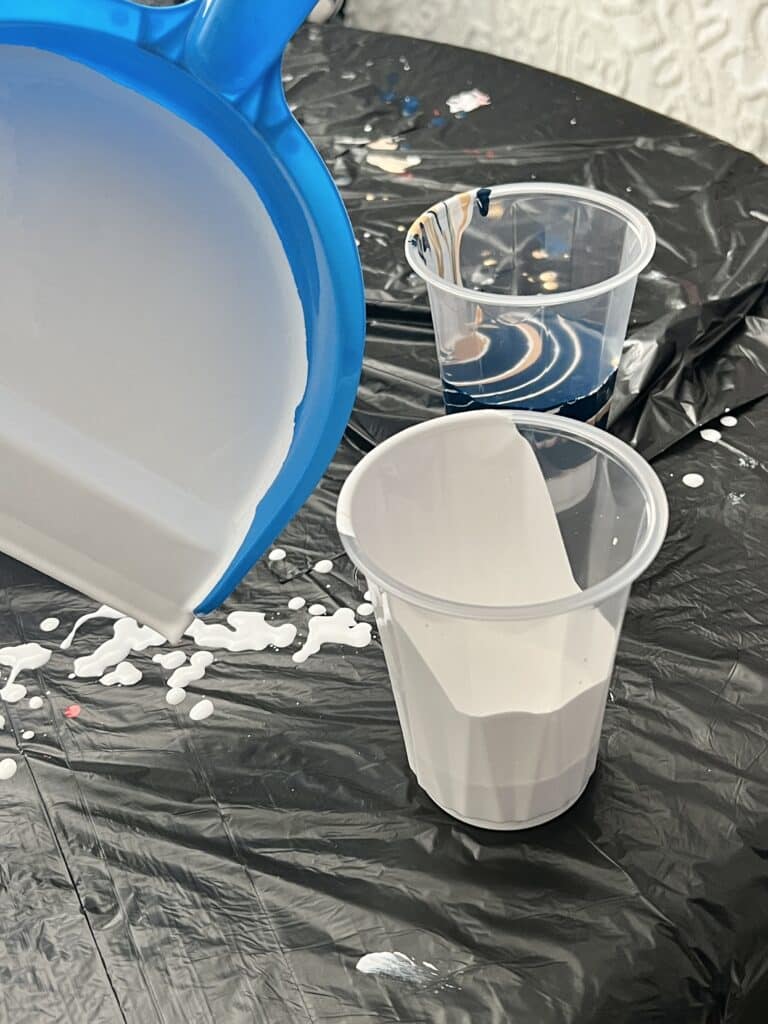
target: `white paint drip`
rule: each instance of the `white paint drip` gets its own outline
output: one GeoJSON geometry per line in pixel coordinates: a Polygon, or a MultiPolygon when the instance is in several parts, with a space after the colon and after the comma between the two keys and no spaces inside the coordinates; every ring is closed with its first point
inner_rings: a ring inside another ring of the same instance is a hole
{"type": "Polygon", "coordinates": [[[363,617],[372,615],[374,610],[373,605],[367,602],[364,602],[359,605],[357,609],[357,615],[363,617]]]}
{"type": "Polygon", "coordinates": [[[725,415],[720,418],[720,423],[725,427],[735,427],[738,422],[738,418],[732,415],[725,415]]]}
{"type": "Polygon", "coordinates": [[[12,684],[20,672],[38,669],[47,664],[51,657],[52,652],[36,643],[27,643],[19,645],[7,647],[0,649],[0,665],[12,668],[7,684],[12,684]]]}
{"type": "Polygon", "coordinates": [[[175,706],[183,702],[187,696],[187,692],[184,688],[178,687],[173,687],[167,691],[166,698],[167,703],[173,706],[175,706]]]}
{"type": "Polygon", "coordinates": [[[201,721],[211,716],[214,710],[214,704],[208,699],[203,699],[193,706],[189,713],[189,717],[195,721],[201,721]]]}
{"type": "Polygon", "coordinates": [[[309,607],[308,612],[310,616],[326,616],[326,610],[324,606],[320,604],[313,604],[309,607]]]}
{"type": "Polygon", "coordinates": [[[271,551],[268,556],[268,560],[271,562],[276,562],[284,560],[286,557],[286,551],[280,548],[276,548],[271,551]]]}
{"type": "Polygon", "coordinates": [[[288,647],[295,641],[297,631],[296,627],[288,622],[276,627],[266,622],[264,613],[256,612],[234,611],[227,616],[227,622],[232,629],[223,624],[206,624],[197,618],[185,633],[194,640],[196,646],[214,649],[222,649],[234,652],[247,651],[262,651],[271,645],[280,648],[288,647]]]}
{"type": "Polygon", "coordinates": [[[422,162],[422,158],[415,154],[393,154],[370,152],[366,156],[366,163],[387,173],[394,174],[404,174],[414,167],[419,166],[422,162]]]}
{"type": "Polygon", "coordinates": [[[21,684],[8,682],[0,691],[0,698],[7,703],[17,703],[25,697],[27,693],[26,687],[21,684]]]}
{"type": "Polygon", "coordinates": [[[700,435],[702,439],[708,442],[715,443],[721,440],[722,435],[719,430],[711,428],[705,428],[700,431],[700,435]]]}
{"type": "Polygon", "coordinates": [[[153,656],[152,661],[158,664],[163,668],[167,670],[173,670],[178,668],[186,662],[187,656],[185,652],[178,650],[165,653],[159,653],[153,656]]]}
{"type": "Polygon", "coordinates": [[[41,631],[46,632],[53,632],[60,626],[60,620],[55,617],[50,617],[43,620],[40,624],[41,631]]]}
{"type": "Polygon", "coordinates": [[[704,479],[702,475],[698,473],[687,473],[682,478],[682,483],[687,487],[696,489],[702,486],[704,482],[704,479]]]}
{"type": "Polygon", "coordinates": [[[302,597],[294,597],[289,600],[288,604],[288,608],[293,611],[301,610],[306,604],[306,600],[302,597]]]}
{"type": "Polygon", "coordinates": [[[207,669],[214,662],[214,655],[208,651],[198,651],[191,656],[189,664],[178,668],[174,671],[167,681],[168,688],[184,688],[190,684],[203,678],[207,669]]]}
{"type": "Polygon", "coordinates": [[[22,734],[22,739],[26,741],[30,741],[34,738],[36,734],[33,730],[25,730],[22,734]]]}
{"type": "Polygon", "coordinates": [[[84,615],[76,621],[68,636],[61,642],[60,649],[65,650],[69,649],[78,631],[87,621],[98,618],[119,619],[123,617],[121,613],[107,605],[102,605],[96,611],[84,615]]]}
{"type": "Polygon", "coordinates": [[[754,218],[762,221],[768,223],[768,213],[756,210],[750,210],[749,212],[750,216],[754,218]]]}
{"type": "Polygon", "coordinates": [[[43,701],[42,697],[38,696],[34,696],[29,699],[28,705],[31,710],[40,710],[43,706],[43,701]]]}
{"type": "Polygon", "coordinates": [[[400,952],[377,952],[364,955],[357,961],[356,969],[362,973],[385,976],[395,980],[422,983],[434,980],[438,973],[436,968],[428,962],[419,963],[410,957],[400,952]]]}
{"type": "Polygon", "coordinates": [[[7,781],[13,778],[17,771],[17,764],[15,760],[11,758],[5,758],[0,761],[0,781],[7,781]]]}
{"type": "Polygon", "coordinates": [[[366,647],[371,642],[371,625],[366,623],[356,623],[354,610],[347,608],[340,608],[330,617],[320,616],[310,619],[307,639],[301,649],[293,655],[293,661],[298,664],[304,663],[312,654],[318,653],[324,644],[338,644],[358,648],[366,647]]]}
{"type": "Polygon", "coordinates": [[[104,675],[100,681],[103,686],[112,686],[118,684],[122,686],[132,686],[137,684],[142,678],[142,672],[128,661],[123,661],[112,671],[104,675]]]}
{"type": "Polygon", "coordinates": [[[327,558],[319,561],[313,566],[313,571],[320,574],[329,574],[333,569],[333,562],[327,558]]]}
{"type": "Polygon", "coordinates": [[[103,643],[90,655],[78,658],[74,662],[74,676],[78,678],[100,677],[109,669],[123,661],[134,651],[141,652],[150,647],[161,646],[166,643],[166,638],[150,627],[138,625],[135,619],[121,617],[115,624],[112,637],[103,643]]]}
{"type": "Polygon", "coordinates": [[[474,111],[481,107],[487,106],[491,104],[491,99],[489,95],[478,89],[472,89],[449,97],[446,101],[450,114],[469,113],[474,111]]]}

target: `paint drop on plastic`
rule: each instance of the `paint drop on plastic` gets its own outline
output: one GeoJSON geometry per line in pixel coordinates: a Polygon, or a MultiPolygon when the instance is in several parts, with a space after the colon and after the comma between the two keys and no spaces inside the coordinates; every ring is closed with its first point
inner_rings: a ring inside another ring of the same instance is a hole
{"type": "Polygon", "coordinates": [[[34,696],[29,699],[28,705],[31,710],[40,710],[43,706],[43,701],[42,697],[38,696],[34,696]]]}
{"type": "Polygon", "coordinates": [[[291,598],[288,603],[288,608],[293,611],[298,611],[305,607],[307,601],[302,597],[297,597],[291,598]]]}
{"type": "Polygon", "coordinates": [[[269,554],[268,559],[271,562],[276,562],[284,560],[286,557],[286,551],[280,548],[277,548],[272,550],[269,554]]]}
{"type": "Polygon", "coordinates": [[[720,431],[712,428],[705,428],[700,431],[700,435],[703,440],[708,442],[715,443],[719,441],[722,436],[720,431]]]}
{"type": "Polygon", "coordinates": [[[52,632],[58,628],[60,624],[60,620],[55,617],[50,617],[43,620],[40,624],[41,631],[46,632],[52,632]]]}
{"type": "Polygon", "coordinates": [[[0,781],[8,781],[13,778],[17,771],[17,764],[15,760],[11,758],[5,758],[0,761],[0,781]]]}
{"type": "Polygon", "coordinates": [[[732,427],[736,426],[738,422],[738,418],[732,415],[725,415],[720,418],[720,423],[725,427],[732,427]]]}
{"type": "Polygon", "coordinates": [[[333,562],[328,559],[324,559],[317,562],[314,566],[314,571],[320,574],[329,574],[333,569],[333,562]]]}
{"type": "Polygon", "coordinates": [[[682,483],[687,487],[695,489],[700,487],[704,484],[704,479],[702,475],[697,473],[687,473],[682,478],[682,483]]]}
{"type": "Polygon", "coordinates": [[[167,691],[166,698],[167,703],[173,706],[175,706],[183,702],[187,696],[187,692],[184,688],[178,687],[173,687],[167,691]]]}
{"type": "Polygon", "coordinates": [[[213,714],[214,706],[212,702],[208,699],[203,699],[193,706],[189,713],[189,717],[195,721],[201,721],[208,718],[213,714]]]}

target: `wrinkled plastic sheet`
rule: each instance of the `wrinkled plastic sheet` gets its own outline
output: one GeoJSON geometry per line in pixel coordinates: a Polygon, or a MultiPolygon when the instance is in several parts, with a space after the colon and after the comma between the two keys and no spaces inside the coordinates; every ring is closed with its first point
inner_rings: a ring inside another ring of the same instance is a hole
{"type": "MultiPolygon", "coordinates": [[[[364,586],[341,553],[333,522],[338,489],[361,453],[408,424],[442,412],[426,295],[405,266],[398,229],[445,192],[506,180],[549,179],[592,185],[629,198],[650,216],[660,239],[656,256],[640,280],[612,426],[654,459],[672,506],[669,537],[657,561],[633,590],[606,713],[598,769],[584,797],[564,817],[534,830],[499,835],[463,826],[436,809],[409,773],[379,642],[359,651],[331,648],[296,667],[286,652],[219,654],[203,685],[217,712],[198,726],[164,703],[165,677],[146,655],[133,656],[145,679],[132,690],[69,679],[72,658],[60,651],[27,685],[45,698],[43,711],[7,705],[0,755],[22,757],[20,772],[0,789],[0,1019],[14,1024],[52,1022],[434,1022],[499,1024],[764,1022],[768,1009],[768,448],[768,355],[768,224],[749,211],[768,212],[768,172],[756,159],[662,117],[548,74],[485,56],[424,43],[330,28],[301,35],[286,60],[289,99],[341,182],[359,240],[370,302],[368,351],[359,398],[345,441],[320,487],[281,539],[286,562],[258,565],[224,610],[250,607],[285,621],[289,596],[355,608],[364,586]],[[361,136],[401,133],[423,161],[407,178],[388,175],[366,164],[361,136]],[[357,972],[359,956],[392,950],[435,967],[419,981],[357,972]],[[430,128],[450,94],[475,85],[491,94],[492,106],[430,128]],[[739,417],[722,445],[703,442],[695,429],[730,407],[739,417]],[[393,92],[417,98],[421,109],[406,116],[393,92]],[[701,472],[706,482],[694,492],[681,484],[685,472],[701,472]],[[318,557],[335,557],[330,577],[310,571],[318,557]],[[73,701],[83,708],[77,720],[62,715],[73,701]]],[[[40,639],[39,621],[56,614],[67,627],[93,604],[8,557],[0,561],[0,643],[40,639]]],[[[85,627],[72,653],[87,653],[106,635],[107,623],[85,627]]]]}

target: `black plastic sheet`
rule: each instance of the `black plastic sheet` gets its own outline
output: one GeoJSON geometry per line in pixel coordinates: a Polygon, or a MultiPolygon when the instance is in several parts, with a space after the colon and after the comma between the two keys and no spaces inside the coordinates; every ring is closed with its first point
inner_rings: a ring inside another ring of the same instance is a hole
{"type": "MultiPolygon", "coordinates": [[[[200,725],[165,704],[165,676],[146,654],[133,657],[145,679],[130,690],[69,678],[72,654],[88,653],[106,634],[107,623],[93,622],[26,685],[44,697],[43,710],[6,705],[0,755],[21,758],[18,774],[0,787],[0,1021],[40,1022],[368,1022],[573,1024],[762,1024],[768,1007],[768,401],[753,402],[768,391],[768,222],[768,171],[756,159],[669,120],[554,76],[482,55],[414,41],[329,28],[302,33],[285,61],[289,99],[341,182],[360,243],[369,297],[369,340],[359,400],[345,441],[317,492],[281,538],[286,562],[259,565],[222,612],[245,607],[303,626],[307,615],[286,609],[290,596],[355,608],[364,587],[341,552],[333,523],[337,491],[361,453],[408,424],[442,412],[426,295],[405,266],[399,229],[442,194],[474,185],[535,177],[593,185],[629,198],[651,217],[659,237],[658,252],[639,284],[612,427],[653,456],[672,506],[669,536],[658,560],[633,591],[607,710],[598,769],[583,799],[561,819],[526,833],[492,834],[458,824],[435,807],[409,774],[379,643],[358,651],[329,648],[297,667],[285,651],[218,655],[204,682],[190,687],[214,698],[216,714],[200,725]],[[407,176],[392,176],[365,164],[365,138],[400,133],[423,162],[407,176]],[[358,958],[374,951],[395,951],[436,968],[408,981],[356,971],[358,958]],[[473,85],[491,94],[492,104],[459,120],[446,115],[445,97],[473,85]],[[693,429],[729,408],[739,416],[720,444],[705,443],[693,429]],[[319,557],[335,557],[330,577],[311,572],[319,557]],[[698,491],[681,484],[686,471],[705,476],[698,491]],[[62,714],[76,701],[79,718],[62,714]]],[[[0,645],[44,639],[38,623],[55,614],[67,629],[91,602],[5,557],[0,560],[0,645]]]]}

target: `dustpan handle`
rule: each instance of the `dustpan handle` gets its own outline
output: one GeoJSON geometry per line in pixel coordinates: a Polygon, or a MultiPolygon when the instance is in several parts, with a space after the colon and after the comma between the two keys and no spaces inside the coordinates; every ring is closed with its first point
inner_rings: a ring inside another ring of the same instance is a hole
{"type": "Polygon", "coordinates": [[[184,53],[184,63],[193,73],[226,97],[235,101],[249,90],[278,63],[289,40],[314,7],[316,0],[201,0],[201,4],[190,25],[184,53]]]}

